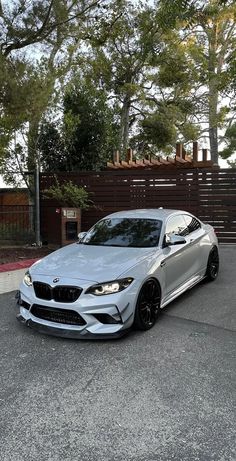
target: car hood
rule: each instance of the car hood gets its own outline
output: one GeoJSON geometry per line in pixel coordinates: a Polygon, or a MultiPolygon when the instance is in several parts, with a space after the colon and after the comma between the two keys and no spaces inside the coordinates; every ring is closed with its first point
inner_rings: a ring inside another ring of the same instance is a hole
{"type": "Polygon", "coordinates": [[[152,256],[157,255],[157,248],[139,248],[91,246],[80,244],[72,244],[54,252],[37,262],[31,267],[30,271],[32,275],[41,275],[70,278],[74,279],[85,280],[100,283],[98,282],[113,280],[145,260],[152,260],[152,256]]]}

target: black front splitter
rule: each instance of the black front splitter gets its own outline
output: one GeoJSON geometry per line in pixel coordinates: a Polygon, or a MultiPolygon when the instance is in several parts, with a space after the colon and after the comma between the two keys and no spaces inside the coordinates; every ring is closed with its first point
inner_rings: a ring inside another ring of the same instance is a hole
{"type": "Polygon", "coordinates": [[[37,332],[54,336],[59,337],[71,339],[96,339],[94,340],[100,339],[104,340],[105,339],[116,339],[120,338],[125,335],[130,331],[130,328],[115,333],[109,334],[95,334],[91,333],[84,329],[80,331],[71,330],[58,328],[40,324],[38,322],[34,322],[32,319],[26,320],[21,314],[17,314],[17,320],[23,324],[37,331],[37,332]]]}

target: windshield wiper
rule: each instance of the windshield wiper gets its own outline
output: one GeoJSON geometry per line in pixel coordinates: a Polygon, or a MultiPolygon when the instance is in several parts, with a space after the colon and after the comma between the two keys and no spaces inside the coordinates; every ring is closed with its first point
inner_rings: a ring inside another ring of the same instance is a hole
{"type": "Polygon", "coordinates": [[[84,245],[99,246],[103,246],[105,245],[101,243],[89,242],[80,242],[84,244],[84,245]]]}
{"type": "Polygon", "coordinates": [[[125,245],[113,244],[99,243],[93,242],[77,242],[79,243],[83,243],[84,245],[99,246],[114,247],[122,247],[126,248],[129,247],[125,245]]]}
{"type": "Polygon", "coordinates": [[[126,245],[112,244],[106,244],[103,246],[112,247],[121,247],[126,248],[127,246],[126,245]]]}

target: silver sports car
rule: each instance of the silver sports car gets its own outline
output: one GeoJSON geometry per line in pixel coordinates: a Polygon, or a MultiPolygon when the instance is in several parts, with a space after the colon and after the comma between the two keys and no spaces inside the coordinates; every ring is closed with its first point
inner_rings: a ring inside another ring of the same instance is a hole
{"type": "Polygon", "coordinates": [[[18,319],[27,325],[43,332],[59,336],[74,338],[84,338],[93,337],[100,338],[121,336],[133,326],[142,330],[148,330],[155,324],[159,311],[184,292],[205,278],[214,281],[218,275],[219,265],[218,244],[214,229],[187,212],[160,208],[119,212],[110,215],[101,220],[86,233],[80,233],[78,242],[58,250],[31,266],[20,286],[18,319]]]}

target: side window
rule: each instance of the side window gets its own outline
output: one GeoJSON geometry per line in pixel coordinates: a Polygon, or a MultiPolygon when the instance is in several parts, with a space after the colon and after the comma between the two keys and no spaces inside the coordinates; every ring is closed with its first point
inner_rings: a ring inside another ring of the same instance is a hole
{"type": "Polygon", "coordinates": [[[201,224],[200,223],[195,217],[188,215],[184,215],[184,220],[185,218],[186,223],[189,233],[191,233],[200,228],[201,228],[201,224]]]}
{"type": "Polygon", "coordinates": [[[183,215],[177,215],[172,217],[167,221],[166,228],[166,232],[167,234],[172,233],[177,234],[183,236],[185,236],[189,234],[189,231],[184,218],[183,215]]]}

